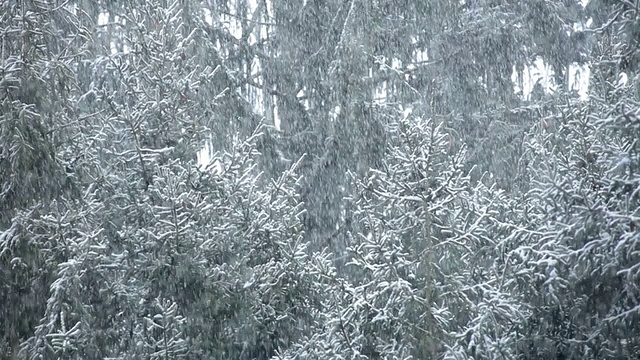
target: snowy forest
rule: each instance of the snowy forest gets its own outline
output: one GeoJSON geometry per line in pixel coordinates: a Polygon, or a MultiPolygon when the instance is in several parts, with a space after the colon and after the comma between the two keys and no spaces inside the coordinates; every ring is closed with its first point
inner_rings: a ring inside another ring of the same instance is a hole
{"type": "Polygon", "coordinates": [[[0,359],[145,359],[296,360],[433,359],[640,359],[640,0],[2,0],[0,8],[0,359]]]}

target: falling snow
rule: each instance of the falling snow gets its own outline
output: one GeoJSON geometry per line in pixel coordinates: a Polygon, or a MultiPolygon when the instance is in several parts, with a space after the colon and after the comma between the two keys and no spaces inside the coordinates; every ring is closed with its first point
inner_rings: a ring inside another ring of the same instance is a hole
{"type": "Polygon", "coordinates": [[[366,1],[213,0],[8,1],[0,4],[0,359],[327,359],[633,359],[640,354],[640,17],[637,1],[570,0],[366,1]]]}

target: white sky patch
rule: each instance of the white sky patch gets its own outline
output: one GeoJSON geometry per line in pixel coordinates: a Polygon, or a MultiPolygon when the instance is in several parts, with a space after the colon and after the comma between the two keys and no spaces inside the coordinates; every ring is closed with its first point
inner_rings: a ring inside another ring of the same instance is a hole
{"type": "Polygon", "coordinates": [[[589,18],[586,23],[587,24],[585,24],[588,29],[593,23],[593,19],[591,18],[589,18]]]}
{"type": "Polygon", "coordinates": [[[205,8],[204,10],[203,8],[204,19],[205,23],[210,26],[213,26],[213,16],[210,10],[205,8]]]}
{"type": "Polygon", "coordinates": [[[588,100],[589,81],[590,73],[590,69],[589,65],[571,65],[569,68],[569,78],[570,90],[577,91],[580,96],[581,100],[588,100]]]}
{"type": "Polygon", "coordinates": [[[424,62],[429,60],[428,55],[426,50],[417,50],[415,54],[417,63],[424,62]]]}
{"type": "Polygon", "coordinates": [[[97,23],[98,26],[102,26],[107,24],[109,19],[109,18],[108,14],[104,13],[100,13],[98,16],[97,23]]]}
{"type": "MultiPolygon", "coordinates": [[[[537,58],[534,63],[530,66],[525,67],[522,76],[522,89],[517,82],[517,73],[514,66],[512,75],[512,79],[514,83],[514,91],[521,92],[524,99],[529,100],[534,86],[539,82],[543,89],[547,93],[553,92],[557,90],[557,86],[553,78],[553,72],[550,66],[544,62],[541,58],[537,58]]],[[[571,64],[568,70],[568,78],[569,90],[578,92],[581,100],[588,100],[589,79],[590,75],[590,68],[588,64],[583,65],[571,64]]]]}
{"type": "Polygon", "coordinates": [[[373,99],[375,104],[382,104],[386,102],[387,94],[387,82],[385,81],[379,86],[375,89],[374,99],[373,99]]]}
{"type": "Polygon", "coordinates": [[[340,114],[341,110],[340,106],[335,106],[333,110],[332,112],[331,110],[330,116],[333,121],[337,120],[337,118],[340,114]]]}
{"type": "Polygon", "coordinates": [[[536,59],[533,65],[525,67],[522,76],[522,88],[517,82],[517,77],[518,75],[515,66],[512,75],[512,79],[515,85],[515,91],[520,92],[525,100],[530,99],[530,95],[536,83],[544,80],[543,74],[545,73],[544,64],[541,59],[536,59]]]}
{"type": "Polygon", "coordinates": [[[555,91],[557,87],[554,83],[552,79],[552,70],[550,66],[546,64],[542,58],[537,58],[534,63],[534,67],[531,73],[535,81],[531,84],[532,88],[539,81],[545,93],[549,93],[555,91]]]}
{"type": "Polygon", "coordinates": [[[402,62],[398,59],[394,58],[393,60],[392,58],[391,65],[392,69],[397,70],[401,69],[402,65],[402,62]]]}
{"type": "Polygon", "coordinates": [[[310,110],[310,103],[308,99],[303,99],[305,97],[306,95],[306,94],[303,88],[296,94],[296,97],[298,100],[302,99],[304,100],[302,100],[302,104],[305,110],[308,111],[310,110]]]}
{"type": "Polygon", "coordinates": [[[627,84],[628,82],[628,76],[625,72],[619,74],[618,84],[619,86],[623,86],[627,84]]]}
{"type": "Polygon", "coordinates": [[[278,107],[274,96],[274,100],[273,103],[275,104],[274,107],[273,113],[274,119],[274,127],[279,131],[281,131],[282,130],[281,125],[281,120],[279,114],[278,107]]]}
{"type": "Polygon", "coordinates": [[[410,107],[408,107],[403,109],[403,119],[407,119],[412,113],[413,109],[410,107]]]}
{"type": "Polygon", "coordinates": [[[223,165],[219,159],[213,159],[213,150],[211,146],[211,140],[206,143],[203,149],[196,154],[197,158],[197,162],[201,171],[208,170],[216,174],[219,174],[223,172],[223,165]]]}

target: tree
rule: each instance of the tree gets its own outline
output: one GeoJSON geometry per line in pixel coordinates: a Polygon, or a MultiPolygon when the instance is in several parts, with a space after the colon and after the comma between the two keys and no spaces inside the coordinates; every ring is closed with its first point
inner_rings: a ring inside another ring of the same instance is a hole
{"type": "Polygon", "coordinates": [[[577,1],[359,1],[94,1],[76,0],[58,4],[35,1],[2,3],[0,20],[3,43],[0,58],[0,296],[0,345],[8,357],[78,359],[126,358],[267,359],[401,358],[405,359],[627,358],[638,352],[638,192],[638,95],[638,12],[632,3],[591,0],[585,8],[577,1]],[[550,72],[550,84],[535,83],[536,94],[525,96],[525,69],[542,61],[550,72]],[[575,66],[590,64],[589,100],[580,99],[570,83],[575,66]]]}
{"type": "MultiPolygon", "coordinates": [[[[86,55],[96,56],[77,65],[63,52],[75,72],[62,73],[51,85],[70,84],[71,88],[57,102],[34,87],[33,105],[10,101],[15,91],[11,76],[5,77],[10,91],[2,106],[16,106],[30,111],[3,113],[3,157],[8,181],[3,184],[2,216],[9,230],[2,233],[2,261],[14,267],[3,267],[3,298],[16,304],[4,310],[7,337],[2,339],[14,350],[24,339],[22,355],[33,359],[40,356],[66,358],[143,357],[266,358],[306,332],[302,324],[308,306],[313,305],[313,267],[308,265],[299,217],[304,214],[295,191],[299,179],[289,171],[273,180],[260,178],[256,165],[255,141],[260,138],[251,124],[239,128],[215,127],[211,119],[223,119],[232,110],[235,117],[247,104],[228,89],[233,83],[222,63],[199,72],[202,51],[193,39],[209,39],[209,28],[177,3],[164,7],[157,3],[116,2],[107,4],[81,2],[78,7],[40,8],[9,7],[13,14],[22,11],[49,25],[49,19],[73,21],[70,30],[79,31],[86,55]],[[195,161],[210,133],[218,135],[225,131],[224,151],[204,170],[195,161]],[[93,31],[94,39],[79,24],[97,25],[83,15],[104,15],[115,22],[104,26],[115,32],[93,31]],[[22,328],[13,325],[23,303],[34,307],[22,328]],[[60,121],[48,132],[39,121],[37,110],[60,121]],[[14,196],[15,188],[22,195],[30,191],[41,198],[14,196]],[[33,169],[45,171],[38,178],[31,176],[33,169]],[[35,285],[22,295],[26,281],[35,285]],[[18,174],[31,181],[17,182],[18,174]],[[74,8],[82,19],[72,17],[74,8]],[[39,107],[37,101],[52,101],[39,107]]],[[[30,61],[46,70],[48,62],[34,55],[54,43],[23,42],[30,61]]],[[[35,86],[36,75],[24,76],[35,86]]],[[[4,62],[10,65],[18,59],[10,57],[4,62]]],[[[75,48],[59,46],[72,54],[75,48]]],[[[48,96],[56,96],[57,86],[48,96]]]]}
{"type": "Polygon", "coordinates": [[[497,240],[492,239],[486,228],[497,228],[505,232],[503,223],[495,219],[506,206],[504,196],[491,199],[491,189],[471,186],[463,168],[464,151],[456,151],[442,123],[420,118],[401,118],[388,129],[389,143],[381,170],[372,170],[363,178],[352,172],[355,192],[347,199],[354,215],[347,246],[346,274],[343,278],[327,272],[326,294],[324,319],[315,334],[287,353],[287,358],[410,358],[471,357],[501,353],[514,354],[519,337],[515,334],[512,319],[518,318],[522,308],[504,283],[503,273],[495,262],[497,240]]]}
{"type": "Polygon", "coordinates": [[[74,169],[78,158],[76,154],[85,147],[80,138],[84,121],[93,115],[75,113],[78,77],[74,70],[76,64],[86,58],[88,31],[68,7],[58,7],[40,2],[21,2],[7,1],[0,5],[3,44],[0,59],[0,204],[0,282],[0,301],[5,305],[0,312],[0,347],[6,350],[2,356],[10,356],[22,340],[32,332],[46,304],[46,294],[57,262],[65,258],[65,252],[56,247],[54,243],[69,234],[72,229],[57,221],[82,195],[74,169]]]}
{"type": "Polygon", "coordinates": [[[531,221],[523,235],[524,242],[510,253],[520,260],[513,270],[529,279],[529,306],[532,311],[528,327],[529,356],[539,357],[558,356],[565,357],[625,358],[638,351],[637,330],[634,324],[638,315],[637,265],[639,260],[633,249],[637,247],[638,231],[636,224],[638,179],[634,169],[637,165],[637,120],[638,98],[632,83],[626,84],[617,81],[621,72],[635,77],[637,68],[627,66],[626,59],[633,58],[633,52],[627,52],[637,40],[627,35],[639,15],[628,4],[606,5],[594,3],[589,10],[599,12],[594,25],[597,40],[593,50],[592,80],[590,84],[590,98],[587,103],[568,97],[566,105],[557,104],[554,113],[545,120],[553,126],[532,137],[529,150],[532,186],[525,202],[531,221]],[[611,14],[606,24],[602,23],[602,12],[611,14]]]}

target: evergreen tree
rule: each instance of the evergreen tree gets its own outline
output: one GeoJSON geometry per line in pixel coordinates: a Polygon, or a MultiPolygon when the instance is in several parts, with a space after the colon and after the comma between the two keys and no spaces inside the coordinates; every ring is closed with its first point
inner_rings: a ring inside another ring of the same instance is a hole
{"type": "MultiPolygon", "coordinates": [[[[523,242],[510,253],[518,261],[513,271],[527,278],[529,285],[521,290],[528,295],[531,318],[528,322],[528,357],[597,358],[627,358],[638,352],[636,321],[638,316],[637,265],[639,261],[636,251],[639,233],[635,221],[638,210],[636,163],[638,130],[637,121],[638,98],[632,81],[626,84],[618,81],[621,73],[635,79],[638,69],[626,61],[636,56],[629,50],[637,40],[629,34],[638,18],[638,12],[624,3],[608,8],[610,15],[606,25],[595,19],[597,44],[592,51],[593,60],[589,102],[566,98],[567,105],[556,105],[554,114],[544,119],[548,126],[532,137],[529,147],[531,188],[524,206],[531,221],[522,224],[528,229],[522,232],[523,242]]],[[[589,11],[607,12],[602,4],[593,3],[589,11]]]]}
{"type": "Polygon", "coordinates": [[[66,216],[81,197],[81,188],[77,183],[76,163],[85,145],[80,137],[84,122],[93,115],[76,113],[75,105],[78,99],[76,65],[87,58],[88,32],[71,8],[42,2],[24,2],[8,1],[0,4],[0,17],[2,44],[0,55],[0,300],[3,305],[0,314],[0,345],[2,357],[9,356],[16,351],[21,341],[31,334],[46,304],[46,295],[58,262],[66,259],[66,251],[55,244],[73,232],[66,216]]]}
{"type": "Polygon", "coordinates": [[[640,193],[638,8],[632,1],[525,1],[336,1],[201,1],[4,1],[0,6],[0,272],[0,345],[2,358],[115,359],[341,359],[447,359],[630,358],[638,354],[640,193]],[[590,71],[588,100],[578,96],[572,83],[576,66],[586,64],[590,71]],[[524,74],[543,62],[548,80],[528,84],[524,74]]]}

